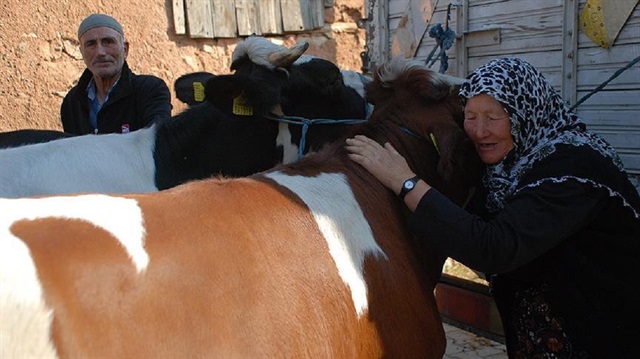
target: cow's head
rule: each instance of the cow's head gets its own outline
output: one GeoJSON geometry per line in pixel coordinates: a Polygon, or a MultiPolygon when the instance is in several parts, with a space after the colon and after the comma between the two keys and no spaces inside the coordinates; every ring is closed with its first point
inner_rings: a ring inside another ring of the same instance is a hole
{"type": "Polygon", "coordinates": [[[397,148],[419,176],[444,192],[450,197],[460,196],[460,191],[447,191],[448,188],[459,188],[461,181],[467,185],[479,177],[480,163],[462,127],[463,117],[463,108],[458,95],[459,86],[463,80],[431,71],[420,63],[400,58],[394,58],[376,71],[374,81],[366,86],[367,99],[376,107],[369,120],[371,124],[392,122],[398,124],[408,138],[401,142],[405,147],[397,148]],[[428,168],[421,168],[420,163],[434,163],[437,162],[437,174],[428,168]],[[410,145],[416,141],[426,143],[422,151],[417,151],[410,145]]]}
{"type": "Polygon", "coordinates": [[[284,113],[312,119],[364,119],[366,115],[366,102],[356,89],[347,85],[344,80],[343,73],[335,64],[325,59],[304,55],[291,67],[289,80],[282,90],[283,95],[282,104],[284,113]]]}
{"type": "Polygon", "coordinates": [[[253,36],[238,44],[232,55],[231,70],[235,72],[230,75],[221,75],[213,77],[207,82],[205,91],[206,99],[224,112],[235,115],[261,117],[270,113],[281,115],[281,96],[282,88],[288,81],[290,67],[306,50],[309,45],[305,42],[301,42],[290,48],[277,45],[264,38],[253,36]]]}

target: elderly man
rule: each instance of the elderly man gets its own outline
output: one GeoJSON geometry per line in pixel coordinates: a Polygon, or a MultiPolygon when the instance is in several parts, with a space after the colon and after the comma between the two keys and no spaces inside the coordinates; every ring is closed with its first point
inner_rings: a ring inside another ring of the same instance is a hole
{"type": "Polygon", "coordinates": [[[82,21],[78,30],[78,38],[83,59],[87,68],[80,78],[77,85],[72,88],[64,98],[61,108],[61,121],[65,132],[77,134],[127,133],[144,127],[155,121],[171,116],[171,95],[165,82],[160,78],[149,75],[136,75],[129,68],[126,61],[130,45],[125,39],[121,25],[112,17],[102,14],[92,14],[82,21]]]}

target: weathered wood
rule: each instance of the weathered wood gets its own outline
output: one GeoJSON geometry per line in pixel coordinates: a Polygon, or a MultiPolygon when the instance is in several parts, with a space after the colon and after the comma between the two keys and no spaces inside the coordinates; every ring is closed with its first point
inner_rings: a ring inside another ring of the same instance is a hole
{"type": "Polygon", "coordinates": [[[281,34],[284,32],[283,28],[282,17],[282,13],[280,0],[259,0],[259,19],[260,29],[263,34],[281,34]]]}
{"type": "Polygon", "coordinates": [[[389,45],[388,40],[390,36],[389,30],[390,28],[388,7],[384,4],[380,4],[380,1],[366,0],[367,18],[366,30],[369,35],[368,53],[369,59],[368,70],[373,70],[380,66],[389,59],[389,45]]]}
{"type": "Polygon", "coordinates": [[[417,46],[417,42],[416,35],[413,31],[413,19],[411,15],[412,10],[411,7],[412,2],[409,2],[406,9],[401,17],[391,40],[391,47],[390,51],[392,57],[399,56],[406,58],[411,58],[414,51],[417,46]]]}
{"type": "Polygon", "coordinates": [[[562,38],[562,49],[563,55],[562,72],[563,78],[561,89],[561,95],[567,104],[577,103],[577,66],[578,44],[578,2],[573,0],[564,0],[562,38]]]}
{"type": "Polygon", "coordinates": [[[392,56],[402,55],[406,58],[411,58],[415,56],[420,42],[424,35],[432,18],[433,12],[433,5],[431,0],[416,0],[408,3],[403,15],[400,20],[397,30],[392,38],[391,51],[392,56]]]}
{"type": "MultiPolygon", "coordinates": [[[[458,36],[456,46],[448,51],[449,61],[449,73],[463,77],[471,71],[493,59],[508,56],[516,56],[529,62],[539,69],[570,105],[599,86],[640,54],[640,7],[636,6],[621,30],[612,48],[605,51],[581,32],[577,31],[576,17],[585,6],[586,0],[505,1],[501,0],[438,0],[430,25],[446,22],[446,7],[451,3],[458,4],[454,21],[453,15],[449,26],[455,29],[458,36]],[[499,41],[494,41],[492,37],[485,37],[490,29],[499,29],[499,41]]],[[[602,90],[580,105],[576,110],[590,128],[608,138],[619,151],[629,173],[640,176],[640,144],[633,140],[640,138],[640,128],[637,123],[637,115],[640,110],[640,67],[634,66],[612,81],[602,90]],[[614,121],[616,128],[610,127],[614,121]]],[[[385,20],[380,17],[368,30],[370,58],[378,58],[393,47],[390,41],[386,48],[377,47],[381,36],[397,36],[401,26],[408,26],[406,19],[401,23],[407,4],[413,0],[372,0],[376,7],[389,9],[385,20]],[[387,23],[388,29],[378,25],[387,23]]],[[[414,58],[424,61],[436,43],[425,32],[414,58]]]]}
{"type": "Polygon", "coordinates": [[[259,9],[260,5],[258,0],[235,0],[235,6],[237,21],[238,35],[243,36],[248,36],[253,34],[258,35],[262,35],[260,23],[259,9]]]}
{"type": "Polygon", "coordinates": [[[210,0],[212,4],[212,18],[214,26],[214,37],[233,38],[238,37],[238,27],[236,19],[236,6],[234,1],[228,1],[210,0]]]}
{"type": "Polygon", "coordinates": [[[322,28],[324,24],[324,13],[325,7],[330,7],[334,5],[334,0],[173,0],[174,20],[177,35],[186,33],[185,24],[188,25],[189,35],[194,38],[234,38],[240,36],[271,34],[283,34],[287,32],[300,32],[322,28]]]}
{"type": "Polygon", "coordinates": [[[325,7],[323,3],[323,0],[312,0],[311,4],[311,9],[310,9],[313,22],[314,29],[321,28],[323,27],[325,22],[324,19],[324,9],[325,7]]]}
{"type": "Polygon", "coordinates": [[[282,13],[283,27],[284,31],[301,31],[305,29],[305,21],[304,16],[303,9],[301,9],[301,5],[300,1],[294,0],[281,0],[281,7],[282,13]]]}
{"type": "Polygon", "coordinates": [[[322,0],[281,0],[282,18],[284,31],[298,32],[301,31],[316,29],[324,26],[324,9],[322,4],[322,0]]]}
{"type": "Polygon", "coordinates": [[[187,20],[189,31],[189,36],[193,38],[214,38],[213,12],[211,0],[185,0],[187,20]]]}
{"type": "Polygon", "coordinates": [[[177,35],[182,35],[186,34],[186,28],[185,24],[186,20],[185,15],[185,5],[184,0],[172,0],[172,12],[173,18],[174,30],[177,35]]]}

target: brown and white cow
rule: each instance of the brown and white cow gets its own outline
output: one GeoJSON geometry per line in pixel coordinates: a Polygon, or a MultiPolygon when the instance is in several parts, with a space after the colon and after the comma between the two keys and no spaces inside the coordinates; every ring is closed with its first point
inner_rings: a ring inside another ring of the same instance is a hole
{"type": "MultiPolygon", "coordinates": [[[[342,140],[323,150],[297,162],[246,178],[200,180],[157,193],[130,195],[83,195],[25,199],[0,199],[0,357],[205,358],[372,358],[377,357],[442,358],[446,341],[433,293],[441,271],[442,257],[411,239],[405,227],[407,212],[400,200],[348,157],[342,140]]],[[[381,69],[368,90],[376,107],[368,124],[353,129],[379,141],[390,141],[406,157],[414,170],[453,198],[464,198],[467,190],[462,131],[453,125],[462,115],[456,90],[435,73],[396,59],[381,69]],[[445,182],[437,172],[439,166],[463,181],[445,182]],[[428,140],[435,132],[439,150],[428,140]]]]}

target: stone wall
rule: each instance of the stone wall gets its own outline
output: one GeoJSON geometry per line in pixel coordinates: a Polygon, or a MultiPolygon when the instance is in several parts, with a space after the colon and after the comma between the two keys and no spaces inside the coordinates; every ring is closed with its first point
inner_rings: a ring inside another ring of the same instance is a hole
{"type": "MultiPolygon", "coordinates": [[[[171,0],[131,1],[71,0],[27,2],[22,0],[3,0],[0,7],[0,131],[28,128],[60,129],[59,110],[63,97],[76,82],[85,67],[78,49],[77,27],[83,18],[94,12],[109,14],[118,19],[123,26],[126,38],[130,43],[128,62],[134,72],[154,74],[164,79],[172,91],[174,115],[186,107],[176,99],[172,83],[181,75],[196,71],[206,71],[218,74],[229,73],[230,57],[236,43],[243,39],[193,39],[183,35],[175,35],[171,0]]],[[[364,16],[364,0],[335,0],[333,8],[327,8],[325,12],[325,28],[311,32],[274,38],[287,46],[303,40],[311,43],[307,54],[319,56],[334,62],[341,68],[359,71],[362,65],[360,55],[365,46],[365,32],[356,26],[356,21],[364,16]]]]}

